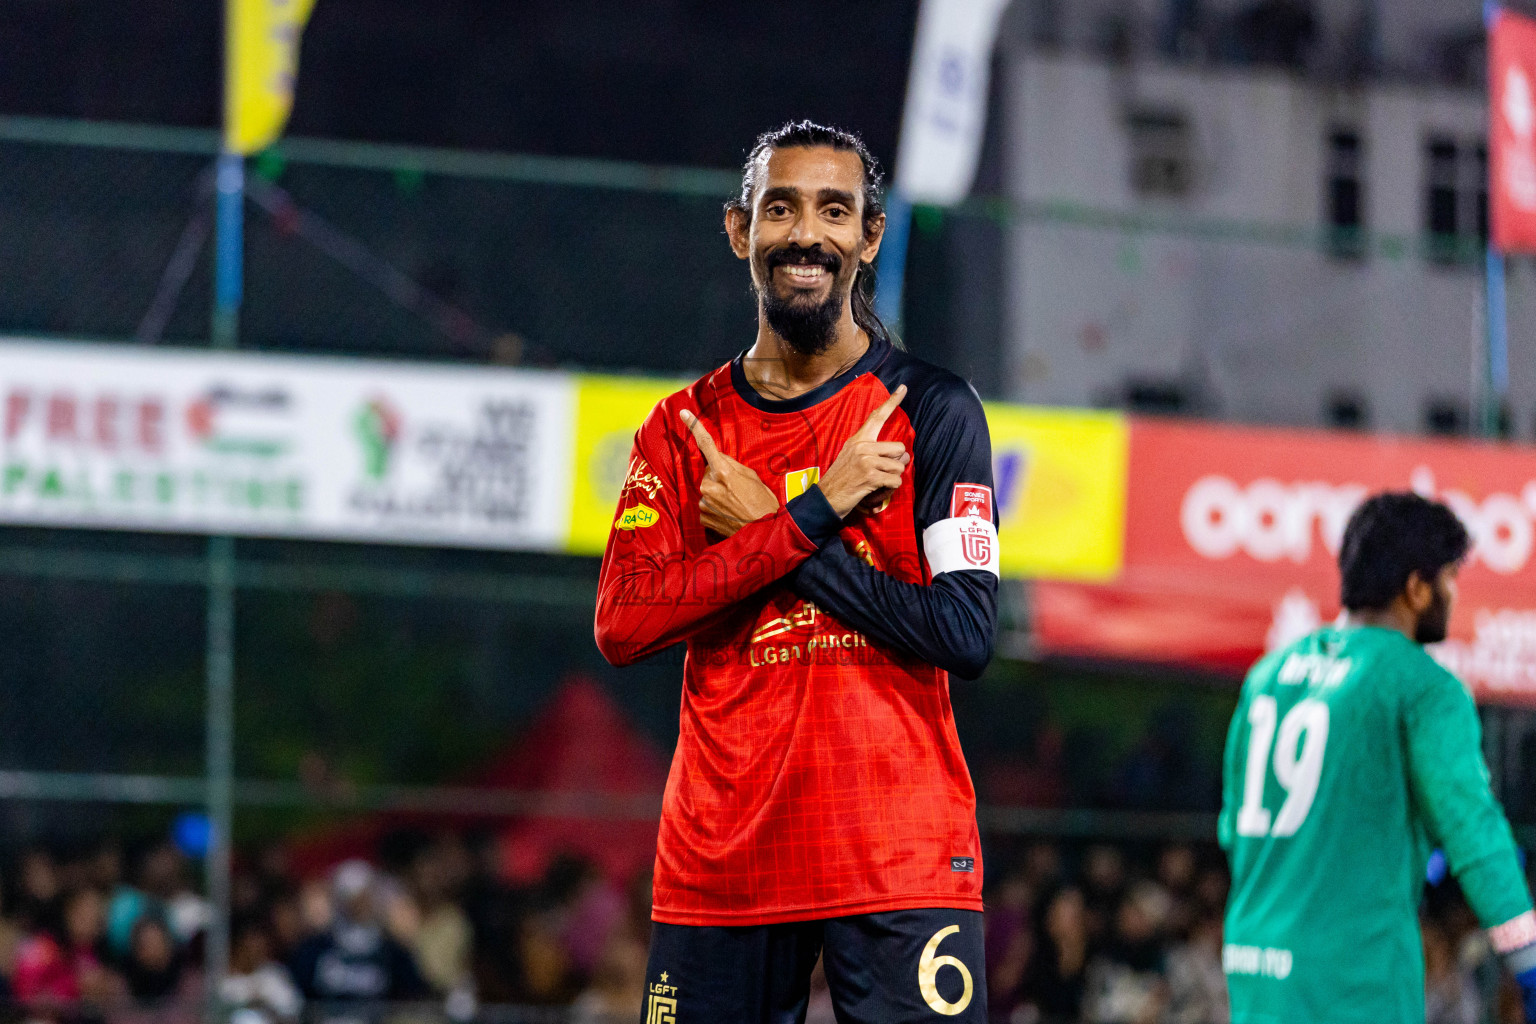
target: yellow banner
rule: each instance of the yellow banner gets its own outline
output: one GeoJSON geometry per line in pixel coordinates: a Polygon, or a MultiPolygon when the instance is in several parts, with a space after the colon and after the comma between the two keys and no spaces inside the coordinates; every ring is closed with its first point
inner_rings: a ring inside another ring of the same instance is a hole
{"type": "MultiPolygon", "coordinates": [[[[684,381],[596,376],[580,376],[578,384],[572,519],[568,550],[578,554],[602,554],[616,518],[618,497],[625,477],[635,433],[657,402],[687,385],[684,381]]],[[[633,521],[626,528],[642,525],[633,521]]]]}
{"type": "Polygon", "coordinates": [[[224,147],[227,152],[250,154],[266,148],[282,133],[292,107],[294,84],[297,76],[300,37],[316,0],[226,0],[225,107],[224,147]]]}
{"type": "Polygon", "coordinates": [[[985,405],[992,441],[995,497],[998,504],[1000,561],[1003,576],[1073,580],[1107,580],[1117,575],[1122,565],[1129,443],[1128,421],[1118,414],[989,403],[985,405]]]}
{"type": "MultiPolygon", "coordinates": [[[[986,403],[992,442],[995,496],[1000,520],[1001,565],[1004,576],[1101,581],[1116,576],[1122,564],[1129,433],[1126,418],[1116,414],[986,403]]],[[[573,507],[569,551],[580,554],[601,554],[616,520],[618,497],[625,475],[635,432],[657,402],[686,385],[684,381],[594,376],[578,378],[573,507]]]]}

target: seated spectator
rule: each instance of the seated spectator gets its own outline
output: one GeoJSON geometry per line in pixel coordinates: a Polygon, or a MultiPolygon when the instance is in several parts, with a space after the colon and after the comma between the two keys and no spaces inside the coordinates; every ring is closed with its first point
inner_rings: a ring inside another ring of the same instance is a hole
{"type": "Polygon", "coordinates": [[[267,924],[258,918],[248,917],[232,922],[230,971],[222,989],[223,1000],[228,1009],[242,1011],[241,1019],[249,1024],[292,1024],[299,1019],[303,1006],[303,1000],[288,971],[274,959],[272,934],[267,924]]]}
{"type": "Polygon", "coordinates": [[[562,909],[561,941],[572,969],[584,978],[592,973],[616,931],[624,924],[627,909],[624,893],[589,862],[573,860],[573,877],[568,887],[558,895],[562,909]]]}
{"type": "Polygon", "coordinates": [[[294,891],[278,895],[267,905],[268,935],[271,945],[271,958],[281,963],[287,963],[296,949],[309,935],[310,931],[305,921],[299,894],[294,891]]]}
{"type": "Polygon", "coordinates": [[[1085,899],[1080,889],[1069,886],[1059,889],[1046,901],[1038,947],[1028,964],[1019,991],[1021,1004],[1034,1008],[1042,1024],[1073,1024],[1080,1020],[1085,993],[1090,950],[1088,916],[1085,899]]]}
{"type": "Polygon", "coordinates": [[[0,1001],[9,1001],[12,996],[11,981],[14,974],[18,952],[23,936],[22,930],[12,917],[0,913],[0,1001]]]}
{"type": "Polygon", "coordinates": [[[1222,965],[1223,920],[1220,914],[1208,912],[1195,921],[1189,932],[1187,940],[1171,949],[1167,958],[1167,978],[1169,990],[1169,1001],[1166,1024],[1227,1024],[1230,1018],[1225,974],[1222,965]]]}
{"type": "Polygon", "coordinates": [[[1095,958],[1089,974],[1089,988],[1084,1017],[1093,1024],[1158,1024],[1167,1002],[1162,926],[1169,912],[1170,899],[1159,885],[1144,881],[1133,886],[1116,909],[1110,935],[1100,955],[1095,958]]]}
{"type": "Polygon", "coordinates": [[[15,905],[16,918],[24,930],[33,930],[42,927],[51,916],[57,913],[57,905],[61,892],[56,861],[46,849],[32,848],[22,855],[17,871],[18,889],[15,905]]]}
{"type": "Polygon", "coordinates": [[[445,994],[471,990],[471,951],[473,936],[469,918],[454,900],[465,873],[461,863],[465,858],[457,842],[443,837],[418,852],[410,867],[410,885],[419,913],[413,948],[425,979],[438,991],[445,994]]]}
{"type": "Polygon", "coordinates": [[[1088,914],[1089,935],[1096,942],[1106,939],[1112,929],[1117,908],[1122,902],[1128,881],[1128,872],[1123,849],[1107,844],[1097,844],[1088,848],[1085,853],[1082,873],[1083,893],[1088,914]]]}
{"type": "Polygon", "coordinates": [[[1188,935],[1195,924],[1198,910],[1195,894],[1198,864],[1194,848],[1185,844],[1173,844],[1164,848],[1158,855],[1156,870],[1156,880],[1171,898],[1171,907],[1165,930],[1166,934],[1181,936],[1188,935]]]}
{"type": "Polygon", "coordinates": [[[1013,874],[1006,878],[987,902],[984,926],[985,956],[989,1012],[995,1016],[1006,1018],[1021,1000],[1020,990],[1025,974],[1037,952],[1033,925],[1035,893],[1029,881],[1021,874],[1013,874]]]}
{"type": "Polygon", "coordinates": [[[570,1024],[630,1024],[642,1016],[646,994],[645,979],[647,951],[639,942],[624,932],[616,932],[606,946],[594,968],[592,982],[573,1004],[570,1024]]]}
{"type": "Polygon", "coordinates": [[[363,861],[353,860],[341,864],[333,874],[331,886],[335,909],[334,918],[326,930],[302,942],[292,956],[292,973],[305,997],[319,1001],[404,1001],[424,999],[431,994],[410,952],[386,932],[379,918],[373,869],[363,861]]]}
{"type": "Polygon", "coordinates": [[[522,918],[516,940],[518,976],[521,984],[516,1001],[545,1006],[565,1005],[573,999],[579,988],[561,937],[561,908],[557,906],[530,912],[522,918]]]}
{"type": "Polygon", "coordinates": [[[99,951],[105,929],[105,901],[98,891],[86,887],[67,894],[57,916],[44,922],[41,928],[23,940],[18,951],[13,986],[16,999],[35,1007],[59,1007],[82,1003],[98,1006],[108,1006],[120,1001],[123,989],[121,980],[104,967],[99,951]]]}
{"type": "Polygon", "coordinates": [[[131,930],[128,954],[122,965],[129,993],[137,1003],[156,1004],[174,999],[179,995],[184,972],[184,961],[166,922],[158,914],[142,915],[131,930]]]}
{"type": "Polygon", "coordinates": [[[120,884],[112,891],[108,913],[107,941],[109,954],[120,959],[127,958],[131,934],[137,922],[145,915],[154,915],[160,918],[179,948],[184,948],[207,924],[210,915],[207,902],[194,891],[188,879],[186,858],[172,842],[160,842],[151,847],[139,858],[134,885],[120,884]]]}

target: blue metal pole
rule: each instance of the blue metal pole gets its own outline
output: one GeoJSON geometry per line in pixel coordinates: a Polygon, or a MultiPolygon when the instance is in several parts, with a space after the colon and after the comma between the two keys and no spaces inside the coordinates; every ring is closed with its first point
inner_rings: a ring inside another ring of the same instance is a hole
{"type": "Polygon", "coordinates": [[[241,154],[227,152],[219,155],[216,176],[216,196],[215,291],[212,324],[212,347],[219,349],[234,349],[238,343],[239,311],[243,296],[243,229],[245,174],[244,158],[241,154]]]}
{"type": "Polygon", "coordinates": [[[901,192],[893,186],[887,194],[885,204],[886,224],[878,261],[878,275],[875,302],[876,313],[885,324],[893,329],[899,326],[902,317],[904,281],[911,222],[911,205],[901,192]]]}
{"type": "Polygon", "coordinates": [[[1500,414],[1507,399],[1509,384],[1506,284],[1506,268],[1504,255],[1490,246],[1487,251],[1485,261],[1486,279],[1485,292],[1486,312],[1485,319],[1487,336],[1486,351],[1486,404],[1483,413],[1483,431],[1485,436],[1493,437],[1498,435],[1500,414]]]}
{"type": "MultiPolygon", "coordinates": [[[[1482,417],[1483,436],[1493,437],[1498,435],[1500,414],[1507,399],[1509,383],[1506,284],[1506,265],[1504,255],[1489,242],[1485,257],[1485,322],[1486,334],[1485,357],[1485,406],[1482,417]]],[[[1499,5],[1491,0],[1485,0],[1483,11],[1486,31],[1491,32],[1500,10],[1499,5]]],[[[1494,182],[1488,184],[1489,194],[1493,194],[1494,182]]]]}

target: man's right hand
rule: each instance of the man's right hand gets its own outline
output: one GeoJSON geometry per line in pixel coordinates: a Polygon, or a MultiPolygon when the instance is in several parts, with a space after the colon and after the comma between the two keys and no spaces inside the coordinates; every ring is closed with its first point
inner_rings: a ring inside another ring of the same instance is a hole
{"type": "Polygon", "coordinates": [[[830,468],[817,485],[839,518],[847,517],[867,495],[882,489],[899,487],[902,475],[911,458],[904,445],[896,441],[879,441],[878,436],[888,418],[901,403],[907,392],[906,385],[898,387],[882,405],[874,411],[856,433],[846,442],[830,468]]]}

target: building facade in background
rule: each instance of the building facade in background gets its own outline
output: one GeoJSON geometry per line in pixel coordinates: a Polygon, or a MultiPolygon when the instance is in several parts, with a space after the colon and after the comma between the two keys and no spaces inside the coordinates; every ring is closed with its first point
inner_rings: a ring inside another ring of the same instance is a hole
{"type": "MultiPolygon", "coordinates": [[[[1290,70],[1114,60],[1018,47],[1003,56],[1004,188],[1015,212],[1005,251],[1008,320],[1004,373],[1008,398],[1049,404],[1116,406],[1280,425],[1358,427],[1402,432],[1457,433],[1466,430],[1480,383],[1486,192],[1486,122],[1482,89],[1375,81],[1351,86],[1290,70]]],[[[1519,438],[1536,432],[1536,367],[1521,349],[1536,327],[1531,268],[1517,259],[1510,269],[1511,430],[1519,438]]]]}

